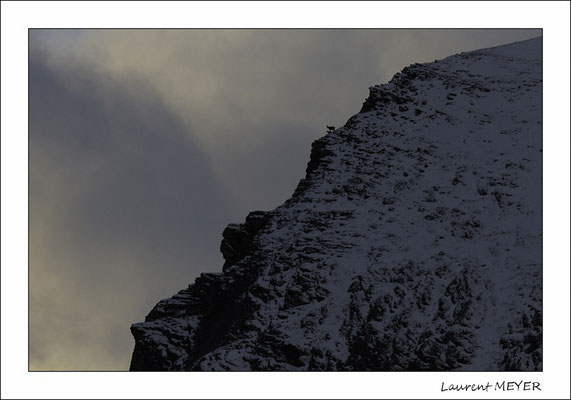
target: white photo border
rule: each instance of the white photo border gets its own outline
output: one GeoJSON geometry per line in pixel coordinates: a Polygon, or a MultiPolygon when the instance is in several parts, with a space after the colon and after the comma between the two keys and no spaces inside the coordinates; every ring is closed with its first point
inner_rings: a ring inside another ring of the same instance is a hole
{"type": "Polygon", "coordinates": [[[2,84],[1,158],[2,210],[1,298],[2,302],[1,369],[3,398],[427,398],[463,397],[468,398],[569,398],[569,136],[569,2],[235,2],[2,2],[1,26],[2,84]],[[28,142],[27,122],[28,118],[28,28],[49,28],[447,28],[542,28],[544,59],[543,147],[544,289],[544,373],[435,372],[413,373],[404,372],[336,373],[135,373],[105,372],[28,372],[28,308],[28,142]],[[440,383],[484,383],[504,380],[527,380],[541,382],[542,392],[441,393],[440,383]]]}

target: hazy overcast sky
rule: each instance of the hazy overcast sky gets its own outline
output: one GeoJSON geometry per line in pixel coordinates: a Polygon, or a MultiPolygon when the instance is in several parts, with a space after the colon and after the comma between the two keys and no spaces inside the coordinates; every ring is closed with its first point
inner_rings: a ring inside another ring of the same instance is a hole
{"type": "Polygon", "coordinates": [[[304,173],[312,141],[325,134],[325,124],[339,126],[360,109],[370,86],[388,81],[392,75],[411,63],[432,61],[452,54],[541,36],[540,30],[31,30],[29,35],[30,261],[30,368],[60,370],[127,370],[134,343],[129,331],[130,323],[142,321],[155,303],[192,283],[199,273],[221,271],[222,259],[219,250],[222,231],[227,223],[242,222],[248,211],[273,209],[289,197],[304,173]]]}

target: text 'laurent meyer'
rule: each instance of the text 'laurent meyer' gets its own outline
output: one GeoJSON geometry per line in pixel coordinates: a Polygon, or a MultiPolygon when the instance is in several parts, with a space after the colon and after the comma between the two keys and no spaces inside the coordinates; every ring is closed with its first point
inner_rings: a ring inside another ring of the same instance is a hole
{"type": "Polygon", "coordinates": [[[488,382],[485,384],[446,384],[442,381],[441,388],[441,392],[451,391],[455,392],[459,392],[463,391],[467,392],[482,391],[486,392],[491,391],[541,391],[540,382],[526,381],[520,380],[522,381],[504,381],[492,383],[488,382]]]}

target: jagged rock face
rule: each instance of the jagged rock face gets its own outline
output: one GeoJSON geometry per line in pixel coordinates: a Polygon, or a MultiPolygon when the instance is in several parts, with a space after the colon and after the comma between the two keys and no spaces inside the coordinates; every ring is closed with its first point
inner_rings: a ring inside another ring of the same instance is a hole
{"type": "Polygon", "coordinates": [[[274,211],[250,213],[244,224],[230,225],[224,232],[221,250],[226,260],[222,274],[202,274],[195,283],[171,298],[160,301],[143,322],[131,326],[136,341],[131,370],[438,370],[542,370],[542,81],[541,38],[505,46],[460,54],[433,63],[408,66],[387,84],[372,87],[360,113],[351,117],[345,126],[314,142],[306,173],[292,197],[274,211]]]}
{"type": "Polygon", "coordinates": [[[221,244],[220,251],[222,252],[225,262],[222,270],[225,271],[227,267],[236,263],[242,259],[247,253],[253,239],[267,219],[267,213],[263,211],[254,211],[247,216],[244,224],[231,224],[224,230],[222,235],[224,239],[221,244]]]}

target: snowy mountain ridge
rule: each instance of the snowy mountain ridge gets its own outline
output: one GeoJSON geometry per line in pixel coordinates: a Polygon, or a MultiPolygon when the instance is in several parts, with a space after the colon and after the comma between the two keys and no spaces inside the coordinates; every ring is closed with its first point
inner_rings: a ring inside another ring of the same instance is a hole
{"type": "Polygon", "coordinates": [[[273,211],[250,213],[243,224],[231,224],[224,230],[221,251],[225,260],[222,274],[202,274],[192,285],[168,299],[160,301],[142,322],[130,327],[136,342],[130,370],[360,370],[542,370],[542,39],[538,38],[513,44],[459,54],[431,63],[410,65],[397,74],[386,84],[373,86],[360,112],[340,128],[315,141],[305,175],[290,199],[273,211]]]}

